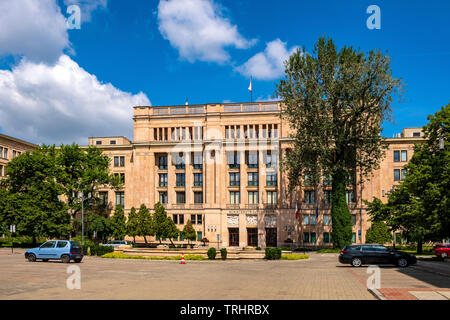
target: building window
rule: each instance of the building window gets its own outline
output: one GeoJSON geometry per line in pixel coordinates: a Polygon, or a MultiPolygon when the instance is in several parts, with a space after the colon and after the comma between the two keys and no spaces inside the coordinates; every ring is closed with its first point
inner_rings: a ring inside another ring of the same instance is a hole
{"type": "Polygon", "coordinates": [[[250,152],[247,156],[247,164],[248,168],[258,168],[258,155],[257,153],[250,152]]]}
{"type": "Polygon", "coordinates": [[[330,215],[323,215],[323,223],[326,227],[327,226],[330,224],[330,215]]]}
{"type": "Polygon", "coordinates": [[[194,173],[194,186],[199,187],[203,186],[203,177],[202,173],[194,173]]]}
{"type": "Polygon", "coordinates": [[[15,157],[16,159],[17,153],[14,149],[13,151],[13,157],[12,155],[13,160],[15,157]]]}
{"type": "Polygon", "coordinates": [[[347,203],[354,203],[355,201],[354,191],[352,190],[347,190],[346,193],[346,197],[347,203]]]}
{"type": "Polygon", "coordinates": [[[197,215],[193,214],[191,216],[191,222],[192,224],[196,224],[196,216],[197,215]]]}
{"type": "Polygon", "coordinates": [[[178,215],[174,214],[173,216],[173,220],[175,224],[178,224],[178,215]]]}
{"type": "Polygon", "coordinates": [[[118,177],[119,182],[124,184],[125,182],[125,173],[114,173],[114,176],[117,177],[118,177]]]}
{"type": "Polygon", "coordinates": [[[352,214],[351,217],[352,225],[355,226],[356,224],[356,214],[352,214]]]}
{"type": "Polygon", "coordinates": [[[316,215],[311,215],[310,218],[310,225],[315,225],[316,223],[316,215]]]}
{"type": "Polygon", "coordinates": [[[252,172],[248,173],[248,186],[258,186],[258,173],[256,172],[252,172]]]}
{"type": "Polygon", "coordinates": [[[119,205],[121,205],[123,209],[124,207],[124,192],[116,192],[116,206],[119,205]]]}
{"type": "Polygon", "coordinates": [[[158,166],[159,170],[167,170],[167,164],[168,160],[167,156],[160,156],[158,159],[158,166]]]}
{"type": "Polygon", "coordinates": [[[356,243],[356,233],[352,233],[352,243],[356,243]]]}
{"type": "Polygon", "coordinates": [[[402,150],[401,153],[401,160],[402,162],[406,162],[407,160],[407,150],[402,150]]]}
{"type": "Polygon", "coordinates": [[[311,186],[313,185],[312,176],[309,174],[305,174],[304,177],[304,185],[307,186],[311,186]]]}
{"type": "Polygon", "coordinates": [[[230,191],[230,203],[233,204],[240,204],[240,192],[238,191],[230,191]]]}
{"type": "Polygon", "coordinates": [[[8,156],[8,148],[4,148],[4,157],[5,159],[9,159],[8,156]]]}
{"type": "Polygon", "coordinates": [[[176,186],[179,187],[184,187],[185,185],[185,174],[183,173],[177,173],[176,176],[176,186]]]}
{"type": "Polygon", "coordinates": [[[269,168],[275,168],[277,165],[277,155],[275,154],[268,153],[266,157],[266,167],[269,168]]]}
{"type": "Polygon", "coordinates": [[[276,186],[277,184],[277,173],[275,172],[268,172],[266,176],[266,185],[269,186],[276,186]]]}
{"type": "Polygon", "coordinates": [[[184,225],[184,214],[179,214],[176,216],[178,216],[177,221],[178,219],[178,224],[184,225]]]}
{"type": "Polygon", "coordinates": [[[101,145],[102,143],[102,141],[96,141],[96,145],[101,145]]]}
{"type": "Polygon", "coordinates": [[[197,241],[199,241],[203,238],[202,233],[203,232],[199,231],[197,233],[197,241]]]}
{"type": "Polygon", "coordinates": [[[400,176],[400,169],[394,169],[394,181],[399,181],[401,177],[400,176]]]}
{"type": "Polygon", "coordinates": [[[4,166],[0,165],[0,177],[4,176],[3,175],[3,167],[4,166]]]}
{"type": "Polygon", "coordinates": [[[405,179],[406,178],[407,170],[408,169],[402,169],[401,172],[401,180],[405,179]]]}
{"type": "Polygon", "coordinates": [[[176,196],[177,204],[185,204],[185,192],[176,192],[176,196]]]}
{"type": "Polygon", "coordinates": [[[331,190],[325,190],[324,193],[324,203],[327,204],[331,204],[331,190]]]}
{"type": "Polygon", "coordinates": [[[251,204],[257,204],[259,203],[258,198],[258,192],[256,191],[251,191],[253,192],[248,192],[248,203],[251,204]]]}
{"type": "Polygon", "coordinates": [[[400,160],[400,151],[394,151],[394,162],[399,162],[400,160]]]}
{"type": "Polygon", "coordinates": [[[184,240],[182,231],[180,231],[179,234],[179,241],[183,241],[184,240]]]}
{"type": "Polygon", "coordinates": [[[168,202],[168,193],[166,192],[159,192],[159,202],[162,204],[167,204],[168,202]]]}
{"type": "Polygon", "coordinates": [[[315,202],[315,191],[305,191],[305,202],[308,204],[314,204],[315,202]]]}
{"type": "Polygon", "coordinates": [[[108,205],[108,192],[99,192],[99,200],[100,206],[105,207],[108,205]]]}
{"type": "Polygon", "coordinates": [[[267,204],[277,204],[277,192],[275,191],[268,191],[267,194],[267,204]]]}
{"type": "Polygon", "coordinates": [[[311,234],[311,243],[316,243],[316,233],[315,232],[311,232],[310,236],[311,234]]]}
{"type": "Polygon", "coordinates": [[[227,164],[228,164],[230,169],[238,168],[240,167],[240,163],[239,154],[238,152],[227,152],[227,164]]]}
{"type": "Polygon", "coordinates": [[[420,132],[413,132],[413,137],[420,137],[420,132]]]}
{"type": "Polygon", "coordinates": [[[164,173],[165,174],[159,174],[159,187],[167,187],[168,185],[168,174],[164,173]]]}
{"type": "Polygon", "coordinates": [[[309,215],[304,215],[303,218],[303,224],[305,225],[309,225],[309,215]]]}
{"type": "Polygon", "coordinates": [[[304,243],[309,243],[309,233],[305,232],[307,233],[303,233],[304,239],[303,237],[304,243]]]}
{"type": "Polygon", "coordinates": [[[0,158],[3,158],[3,147],[0,147],[0,158]]]}
{"type": "Polygon", "coordinates": [[[323,235],[324,244],[325,243],[329,243],[330,241],[330,237],[328,232],[324,232],[323,235]]]}
{"type": "Polygon", "coordinates": [[[125,157],[123,156],[115,156],[114,159],[114,166],[117,167],[124,167],[125,165],[125,157]]]}
{"type": "Polygon", "coordinates": [[[331,175],[327,175],[323,177],[323,185],[326,186],[331,186],[332,184],[332,179],[331,175]]]}
{"type": "Polygon", "coordinates": [[[111,140],[110,143],[111,145],[115,145],[116,144],[116,140],[111,140]]]}
{"type": "Polygon", "coordinates": [[[240,173],[232,173],[228,174],[230,175],[230,186],[239,186],[240,184],[240,173]]]}
{"type": "Polygon", "coordinates": [[[185,161],[184,154],[177,154],[176,157],[176,161],[175,165],[176,169],[185,169],[185,161]]]}
{"type": "Polygon", "coordinates": [[[193,163],[194,169],[202,169],[202,155],[200,154],[194,154],[194,158],[193,156],[194,161],[193,163]]]}
{"type": "Polygon", "coordinates": [[[203,192],[194,192],[194,202],[195,204],[199,204],[203,203],[203,192]]]}
{"type": "Polygon", "coordinates": [[[203,215],[199,214],[197,216],[197,224],[202,224],[202,216],[203,215]]]}

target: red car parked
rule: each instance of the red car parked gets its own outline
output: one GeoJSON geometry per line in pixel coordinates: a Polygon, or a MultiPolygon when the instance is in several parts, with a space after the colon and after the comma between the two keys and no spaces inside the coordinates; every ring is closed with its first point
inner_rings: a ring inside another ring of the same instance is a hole
{"type": "Polygon", "coordinates": [[[433,250],[432,250],[434,254],[444,259],[450,256],[450,244],[438,244],[434,246],[433,250]]]}

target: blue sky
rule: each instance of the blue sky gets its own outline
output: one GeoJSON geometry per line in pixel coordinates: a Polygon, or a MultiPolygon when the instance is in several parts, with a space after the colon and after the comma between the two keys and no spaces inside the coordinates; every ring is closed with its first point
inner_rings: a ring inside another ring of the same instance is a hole
{"type": "MultiPolygon", "coordinates": [[[[17,93],[11,89],[11,85],[2,87],[0,78],[0,115],[11,115],[0,121],[1,132],[39,143],[46,142],[56,143],[74,141],[85,144],[89,135],[124,135],[132,138],[132,124],[130,111],[119,112],[120,117],[103,118],[104,113],[114,112],[132,103],[150,103],[154,105],[184,104],[187,98],[190,104],[249,101],[249,73],[254,74],[253,87],[253,99],[266,100],[274,93],[275,84],[281,76],[279,68],[282,58],[299,46],[311,51],[319,36],[324,35],[333,39],[339,48],[346,44],[366,50],[379,49],[391,55],[393,75],[402,78],[406,84],[402,102],[395,100],[393,104],[394,124],[385,123],[384,135],[390,137],[404,127],[423,126],[426,122],[426,117],[450,102],[450,2],[445,0],[413,1],[349,0],[345,1],[319,0],[314,1],[286,0],[271,1],[267,0],[169,0],[164,8],[160,1],[132,0],[128,1],[112,0],[57,0],[56,4],[59,15],[51,8],[53,0],[46,0],[48,7],[35,9],[47,12],[51,31],[56,29],[52,14],[58,15],[57,20],[70,15],[66,13],[67,5],[78,4],[81,8],[81,29],[65,30],[57,34],[35,34],[36,27],[30,24],[30,32],[19,37],[39,39],[39,44],[25,48],[15,44],[15,39],[0,37],[0,65],[5,77],[20,88],[17,93]],[[375,4],[381,8],[381,30],[369,30],[366,25],[368,6],[375,4]],[[202,37],[204,29],[212,30],[213,37],[202,37]],[[12,125],[14,112],[20,113],[18,122],[12,125]],[[25,110],[15,107],[15,103],[29,106],[25,110]],[[48,54],[37,50],[42,47],[49,48],[48,54]],[[68,55],[66,60],[57,60],[58,55],[68,55]],[[74,81],[73,87],[61,74],[74,81]],[[92,101],[83,96],[83,92],[93,97],[92,101]],[[186,8],[186,2],[192,1],[191,6],[186,8]],[[12,99],[15,94],[21,98],[12,99]]],[[[8,16],[16,14],[19,21],[25,21],[27,14],[35,14],[34,9],[16,10],[12,8],[8,16]]],[[[29,8],[35,0],[17,0],[29,8]]]]}

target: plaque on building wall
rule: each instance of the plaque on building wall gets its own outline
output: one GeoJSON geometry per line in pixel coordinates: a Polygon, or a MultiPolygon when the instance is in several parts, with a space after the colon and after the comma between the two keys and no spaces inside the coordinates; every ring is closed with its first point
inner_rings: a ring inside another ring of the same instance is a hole
{"type": "Polygon", "coordinates": [[[256,226],[257,224],[257,215],[246,215],[246,222],[247,226],[256,226]]]}
{"type": "Polygon", "coordinates": [[[239,215],[227,215],[227,225],[230,226],[239,226],[239,215]]]}
{"type": "Polygon", "coordinates": [[[276,227],[277,223],[277,217],[274,215],[265,215],[264,220],[266,227],[276,227]]]}

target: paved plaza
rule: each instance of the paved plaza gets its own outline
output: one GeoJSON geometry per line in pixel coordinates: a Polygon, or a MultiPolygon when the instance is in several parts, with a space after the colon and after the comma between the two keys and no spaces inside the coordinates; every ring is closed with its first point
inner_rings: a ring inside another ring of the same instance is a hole
{"type": "MultiPolygon", "coordinates": [[[[373,300],[377,298],[366,289],[367,267],[355,268],[338,264],[337,254],[321,254],[311,253],[309,260],[287,261],[266,261],[262,260],[248,261],[188,261],[184,266],[176,261],[163,261],[108,259],[86,256],[80,264],[64,264],[59,261],[30,263],[26,261],[20,249],[13,254],[6,249],[0,249],[0,299],[165,299],[172,300],[187,299],[192,300],[215,299],[221,300],[246,299],[300,299],[328,299],[373,300]],[[66,281],[70,274],[66,273],[68,266],[79,266],[81,270],[81,289],[67,290],[66,281]]],[[[436,264],[445,270],[439,274],[431,271],[426,264],[419,262],[418,266],[402,269],[395,267],[381,267],[381,287],[380,292],[390,299],[426,299],[430,297],[429,291],[436,299],[447,299],[450,286],[450,274],[445,274],[448,263],[436,264]]]]}

